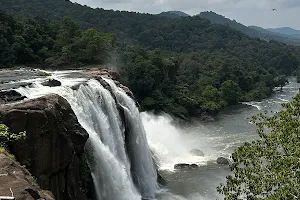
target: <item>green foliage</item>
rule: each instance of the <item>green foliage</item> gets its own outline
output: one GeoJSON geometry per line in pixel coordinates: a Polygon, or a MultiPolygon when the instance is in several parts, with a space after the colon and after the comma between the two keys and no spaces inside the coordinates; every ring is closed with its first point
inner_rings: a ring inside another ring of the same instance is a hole
{"type": "Polygon", "coordinates": [[[68,1],[52,0],[47,2],[40,0],[0,0],[0,5],[7,10],[23,14],[32,18],[23,18],[2,12],[0,32],[4,37],[0,42],[0,65],[35,63],[41,63],[56,67],[71,66],[80,66],[88,64],[102,64],[109,63],[120,69],[123,78],[122,82],[132,90],[144,110],[164,111],[185,118],[200,115],[204,112],[214,114],[227,105],[232,105],[242,101],[260,100],[269,96],[272,92],[273,88],[284,83],[276,80],[277,75],[290,75],[299,69],[300,48],[273,41],[266,41],[250,37],[230,27],[217,24],[211,24],[209,20],[198,17],[188,17],[173,18],[147,14],[99,9],[94,9],[68,1]]]}
{"type": "Polygon", "coordinates": [[[49,73],[42,71],[38,71],[37,74],[39,76],[51,76],[51,73],[49,73]]]}
{"type": "Polygon", "coordinates": [[[23,64],[46,63],[53,66],[57,66],[80,63],[82,62],[88,64],[98,63],[103,63],[107,61],[112,45],[112,35],[98,32],[94,29],[84,30],[86,31],[81,30],[78,24],[73,21],[69,18],[65,18],[61,23],[54,23],[41,18],[26,18],[16,17],[0,10],[0,34],[1,38],[0,43],[0,65],[6,66],[16,64],[23,64]]]}
{"type": "Polygon", "coordinates": [[[15,159],[15,156],[9,153],[5,148],[6,147],[0,146],[0,154],[3,154],[12,159],[15,159]]]}
{"type": "Polygon", "coordinates": [[[51,191],[47,190],[42,190],[43,193],[49,196],[54,199],[55,199],[55,197],[51,191]]]}
{"type": "Polygon", "coordinates": [[[222,94],[223,99],[230,104],[235,104],[239,102],[241,97],[241,89],[238,84],[231,80],[226,80],[228,81],[223,82],[220,88],[220,90],[222,94]]]}
{"type": "Polygon", "coordinates": [[[17,134],[13,133],[10,132],[8,127],[6,125],[2,124],[0,124],[0,145],[1,147],[5,146],[8,142],[24,139],[26,138],[26,132],[21,132],[17,134]]]}
{"type": "Polygon", "coordinates": [[[237,149],[232,155],[233,161],[231,168],[234,174],[227,177],[227,181],[226,185],[221,185],[218,189],[219,192],[225,195],[225,200],[238,199],[267,199],[271,200],[284,199],[296,199],[300,196],[299,185],[299,178],[300,164],[299,160],[300,154],[300,142],[299,131],[300,123],[299,119],[300,115],[300,94],[298,94],[291,103],[283,104],[284,110],[272,116],[265,114],[260,114],[252,119],[257,125],[257,132],[261,139],[250,143],[246,143],[237,149]]]}
{"type": "Polygon", "coordinates": [[[230,55],[226,52],[218,52],[210,53],[205,51],[189,53],[167,53],[163,54],[157,50],[149,51],[137,46],[135,47],[127,47],[124,49],[118,49],[121,56],[120,67],[122,70],[122,74],[124,84],[129,86],[141,104],[143,110],[161,110],[185,118],[192,116],[196,116],[204,112],[214,114],[226,106],[235,104],[241,101],[245,101],[260,100],[267,97],[271,94],[274,87],[287,83],[285,76],[278,76],[276,68],[270,68],[266,70],[262,67],[258,67],[249,59],[246,63],[247,58],[242,59],[236,56],[230,55]]]}

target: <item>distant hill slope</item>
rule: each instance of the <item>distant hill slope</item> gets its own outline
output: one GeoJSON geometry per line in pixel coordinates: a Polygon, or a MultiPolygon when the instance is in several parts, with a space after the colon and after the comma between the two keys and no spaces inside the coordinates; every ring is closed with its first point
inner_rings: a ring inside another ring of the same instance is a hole
{"type": "Polygon", "coordinates": [[[259,27],[252,26],[248,27],[242,24],[237,22],[234,20],[229,19],[221,15],[217,14],[213,12],[203,12],[199,14],[200,17],[205,18],[209,20],[213,23],[218,24],[227,25],[244,33],[251,37],[255,37],[263,39],[268,41],[272,40],[276,40],[287,44],[300,45],[300,39],[287,36],[288,35],[280,35],[259,27]]]}
{"type": "Polygon", "coordinates": [[[298,30],[288,27],[283,27],[279,28],[268,28],[267,30],[271,31],[272,32],[281,34],[293,36],[296,35],[300,35],[300,30],[298,30]]]}
{"type": "MultiPolygon", "coordinates": [[[[261,32],[265,34],[271,35],[271,36],[275,35],[285,38],[289,38],[289,40],[297,42],[300,38],[300,32],[299,34],[295,34],[291,35],[285,34],[283,32],[281,33],[280,34],[278,30],[278,32],[272,31],[269,29],[265,29],[261,27],[255,26],[249,26],[249,28],[251,28],[261,32]]],[[[294,29],[292,30],[296,30],[292,32],[294,33],[297,33],[297,30],[294,29]]]]}
{"type": "Polygon", "coordinates": [[[190,15],[185,13],[181,11],[165,11],[167,12],[163,12],[157,15],[173,18],[178,18],[185,17],[189,17],[190,15]]]}
{"type": "MultiPolygon", "coordinates": [[[[89,7],[67,1],[59,0],[6,0],[0,0],[0,8],[28,16],[34,16],[43,17],[54,20],[60,20],[67,16],[79,23],[84,28],[89,28],[93,27],[102,32],[113,33],[124,42],[130,44],[134,44],[139,43],[144,46],[150,48],[159,48],[162,50],[177,52],[188,52],[213,49],[230,48],[228,45],[232,45],[234,40],[245,38],[245,40],[251,40],[248,36],[227,26],[211,24],[209,20],[201,18],[198,16],[192,17],[170,18],[157,15],[145,14],[123,11],[106,10],[99,8],[94,9],[89,7]]],[[[245,45],[240,43],[239,46],[245,45]]]]}

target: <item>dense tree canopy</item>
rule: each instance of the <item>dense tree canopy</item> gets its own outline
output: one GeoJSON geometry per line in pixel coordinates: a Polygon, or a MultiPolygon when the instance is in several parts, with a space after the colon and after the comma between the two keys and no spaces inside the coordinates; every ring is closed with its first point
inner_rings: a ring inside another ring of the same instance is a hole
{"type": "Polygon", "coordinates": [[[233,161],[231,168],[234,174],[227,177],[227,184],[219,186],[219,192],[225,195],[225,200],[238,199],[266,199],[273,200],[284,199],[288,200],[293,199],[297,199],[300,195],[299,187],[300,173],[300,151],[299,147],[300,143],[299,131],[300,125],[299,116],[300,118],[300,94],[298,94],[291,103],[284,104],[284,110],[272,116],[268,116],[265,114],[261,114],[254,118],[258,128],[257,132],[261,139],[250,143],[246,143],[237,149],[232,155],[233,161]]]}
{"type": "Polygon", "coordinates": [[[40,63],[50,66],[80,66],[88,64],[109,64],[119,69],[122,74],[123,83],[129,86],[137,98],[143,109],[149,110],[164,111],[185,118],[206,113],[214,114],[224,107],[242,101],[259,100],[265,98],[271,94],[274,87],[281,86],[282,80],[278,75],[287,75],[296,74],[299,66],[300,48],[273,41],[268,42],[256,38],[252,38],[227,26],[211,24],[209,20],[196,17],[172,18],[155,15],[134,13],[91,8],[67,1],[55,0],[44,1],[40,0],[0,0],[1,7],[11,11],[13,15],[2,12],[0,31],[4,36],[0,43],[4,47],[0,49],[1,64],[5,66],[9,64],[21,64],[40,63]],[[23,14],[31,18],[25,18],[18,14],[23,14]]]}
{"type": "Polygon", "coordinates": [[[101,63],[106,61],[110,49],[112,45],[112,35],[98,32],[94,29],[89,29],[84,31],[80,29],[79,25],[75,23],[70,19],[66,18],[60,23],[55,23],[42,18],[33,18],[15,17],[0,10],[0,33],[1,37],[0,42],[0,65],[7,66],[14,64],[20,64],[47,63],[50,65],[70,64],[72,62],[97,63],[101,63]]]}

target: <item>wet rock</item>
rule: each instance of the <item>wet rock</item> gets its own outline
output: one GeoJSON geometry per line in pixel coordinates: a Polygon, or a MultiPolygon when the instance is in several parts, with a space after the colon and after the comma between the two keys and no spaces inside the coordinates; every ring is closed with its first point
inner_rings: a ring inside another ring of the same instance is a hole
{"type": "Polygon", "coordinates": [[[21,94],[14,90],[10,90],[6,91],[0,91],[0,104],[5,104],[14,102],[22,100],[27,97],[21,95],[21,94]]]}
{"type": "Polygon", "coordinates": [[[96,77],[98,78],[94,78],[99,81],[99,82],[104,88],[112,93],[112,89],[109,84],[110,83],[108,83],[101,77],[96,77]]]}
{"type": "MultiPolygon", "coordinates": [[[[152,157],[153,163],[155,167],[157,174],[157,183],[161,186],[166,186],[167,184],[166,180],[163,178],[158,169],[158,166],[156,162],[155,161],[154,157],[152,157]]],[[[152,156],[154,155],[153,151],[152,153],[151,151],[152,156]]]]}
{"type": "Polygon", "coordinates": [[[43,86],[56,87],[61,86],[61,82],[57,80],[54,79],[50,79],[42,83],[43,86]]]}
{"type": "Polygon", "coordinates": [[[190,155],[191,154],[195,156],[199,156],[204,157],[204,153],[200,150],[198,149],[194,149],[190,151],[190,155]]]}
{"type": "Polygon", "coordinates": [[[36,200],[40,199],[49,200],[55,200],[50,195],[46,193],[50,193],[42,190],[38,185],[35,180],[29,172],[16,161],[14,159],[10,158],[4,154],[0,154],[0,196],[10,196],[12,195],[10,190],[12,190],[13,194],[16,199],[36,200]]]}
{"type": "Polygon", "coordinates": [[[136,101],[135,97],[132,92],[129,88],[119,83],[118,85],[117,83],[117,86],[124,90],[126,94],[130,97],[136,102],[138,108],[139,106],[137,100],[136,101]]]}
{"type": "Polygon", "coordinates": [[[71,86],[72,91],[73,90],[76,90],[77,91],[80,87],[81,84],[77,84],[73,86],[71,86]]]}
{"type": "Polygon", "coordinates": [[[95,78],[103,76],[107,76],[109,78],[116,80],[120,80],[120,76],[121,77],[118,71],[112,69],[100,68],[92,68],[82,72],[82,74],[83,74],[88,77],[93,78],[95,78]]]}
{"type": "Polygon", "coordinates": [[[202,113],[200,116],[200,121],[205,122],[210,122],[215,121],[215,118],[211,115],[207,113],[202,113]]]}
{"type": "Polygon", "coordinates": [[[86,181],[91,180],[90,173],[86,173],[82,178],[82,172],[87,170],[83,170],[81,166],[87,166],[84,151],[84,147],[88,137],[88,133],[82,128],[68,102],[63,98],[58,95],[51,94],[43,97],[22,102],[23,103],[0,106],[0,123],[6,124],[12,132],[17,133],[22,131],[26,131],[27,138],[24,140],[17,141],[9,145],[10,152],[14,154],[19,162],[27,168],[36,179],[41,188],[52,192],[57,200],[87,200],[87,195],[89,189],[82,186],[87,185],[91,190],[95,187],[91,184],[85,184],[86,181]]]}
{"type": "Polygon", "coordinates": [[[20,83],[19,86],[22,87],[30,87],[34,84],[32,83],[20,83]]]}
{"type": "Polygon", "coordinates": [[[216,162],[218,163],[216,164],[225,165],[229,165],[230,163],[229,159],[223,157],[219,157],[216,162]]]}
{"type": "Polygon", "coordinates": [[[174,169],[194,169],[199,168],[199,166],[195,164],[190,164],[182,163],[178,163],[180,164],[176,164],[174,167],[174,169]]]}

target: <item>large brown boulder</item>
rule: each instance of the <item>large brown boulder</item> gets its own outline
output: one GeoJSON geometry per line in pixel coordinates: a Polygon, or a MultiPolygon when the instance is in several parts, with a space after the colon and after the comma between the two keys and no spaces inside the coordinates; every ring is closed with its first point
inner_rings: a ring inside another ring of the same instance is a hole
{"type": "Polygon", "coordinates": [[[24,200],[22,199],[31,200],[43,199],[46,200],[54,200],[50,192],[42,190],[28,171],[28,170],[21,166],[18,162],[11,158],[5,155],[0,153],[0,196],[14,196],[16,200],[24,200]]]}
{"type": "Polygon", "coordinates": [[[27,134],[27,139],[15,142],[9,146],[10,151],[15,155],[18,161],[28,169],[37,180],[40,187],[45,190],[50,190],[54,195],[57,200],[85,200],[90,192],[88,188],[93,189],[92,183],[86,183],[92,179],[84,155],[84,147],[88,137],[88,133],[82,128],[77,119],[75,114],[66,100],[58,95],[51,94],[40,98],[29,100],[19,104],[0,106],[0,123],[6,124],[12,132],[17,133],[25,130],[27,134]]]}

